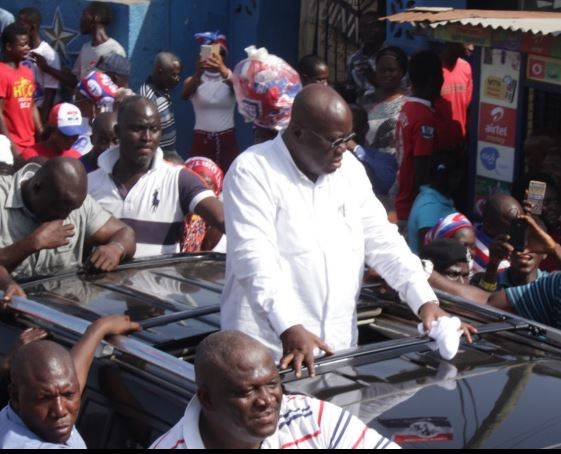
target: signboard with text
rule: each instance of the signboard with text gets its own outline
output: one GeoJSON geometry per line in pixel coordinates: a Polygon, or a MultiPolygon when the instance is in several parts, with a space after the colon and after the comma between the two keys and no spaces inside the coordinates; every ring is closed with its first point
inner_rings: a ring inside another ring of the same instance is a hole
{"type": "Polygon", "coordinates": [[[511,147],[506,147],[490,143],[478,141],[477,168],[477,175],[506,182],[512,182],[514,175],[515,149],[511,147]]]}
{"type": "Polygon", "coordinates": [[[481,78],[481,101],[502,106],[516,109],[518,103],[518,99],[520,88],[520,82],[521,54],[517,52],[491,48],[482,48],[482,55],[481,78]]]}
{"type": "Polygon", "coordinates": [[[552,58],[535,55],[528,55],[527,74],[527,79],[552,84],[561,85],[561,60],[552,58]]]}
{"type": "Polygon", "coordinates": [[[514,147],[516,136],[516,110],[514,109],[481,102],[480,107],[479,140],[492,143],[508,147],[514,147]]]}

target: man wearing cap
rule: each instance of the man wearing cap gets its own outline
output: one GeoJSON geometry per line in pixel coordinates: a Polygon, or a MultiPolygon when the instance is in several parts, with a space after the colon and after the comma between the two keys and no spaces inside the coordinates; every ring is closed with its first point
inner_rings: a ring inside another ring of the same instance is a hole
{"type": "Polygon", "coordinates": [[[51,111],[49,115],[49,125],[51,129],[48,139],[24,150],[21,154],[21,158],[27,160],[38,157],[48,158],[52,158],[61,156],[79,159],[82,155],[76,150],[72,146],[83,131],[81,111],[75,105],[68,103],[59,103],[51,111]]]}

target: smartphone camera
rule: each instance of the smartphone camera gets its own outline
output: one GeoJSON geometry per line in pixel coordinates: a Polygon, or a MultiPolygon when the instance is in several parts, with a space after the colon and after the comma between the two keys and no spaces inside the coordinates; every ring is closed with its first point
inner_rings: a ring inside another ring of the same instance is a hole
{"type": "Polygon", "coordinates": [[[516,219],[511,222],[509,234],[510,238],[510,244],[514,247],[515,251],[521,252],[526,249],[528,230],[528,225],[526,221],[522,219],[516,219]]]}

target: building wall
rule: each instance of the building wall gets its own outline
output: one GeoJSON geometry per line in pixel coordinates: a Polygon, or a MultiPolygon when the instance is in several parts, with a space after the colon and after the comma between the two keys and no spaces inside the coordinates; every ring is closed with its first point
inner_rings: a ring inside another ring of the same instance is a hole
{"type": "MultiPolygon", "coordinates": [[[[281,2],[266,0],[123,0],[112,2],[114,17],[108,33],[124,46],[132,61],[131,88],[136,89],[150,73],[155,55],[162,50],[171,50],[181,57],[184,63],[183,78],[193,73],[199,48],[193,37],[195,32],[219,30],[228,36],[230,48],[228,63],[231,68],[245,56],[244,48],[252,44],[266,47],[292,64],[296,63],[298,56],[298,43],[300,0],[285,0],[281,2]]],[[[82,11],[87,4],[88,0],[2,0],[0,6],[14,13],[26,6],[38,7],[43,14],[43,29],[52,29],[60,23],[59,34],[64,34],[63,57],[67,65],[71,66],[82,45],[88,38],[79,35],[79,19],[82,11]]],[[[178,124],[178,151],[185,156],[190,148],[194,117],[190,103],[179,98],[180,86],[173,91],[174,107],[178,124]]],[[[239,144],[242,149],[252,142],[252,130],[236,113],[236,122],[239,144]]]]}

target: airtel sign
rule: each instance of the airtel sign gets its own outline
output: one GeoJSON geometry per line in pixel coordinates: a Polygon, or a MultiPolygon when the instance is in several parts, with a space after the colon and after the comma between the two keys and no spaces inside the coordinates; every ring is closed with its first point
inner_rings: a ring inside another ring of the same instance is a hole
{"type": "Polygon", "coordinates": [[[481,103],[480,110],[479,139],[483,141],[509,147],[515,147],[516,117],[516,111],[510,108],[488,104],[489,103],[481,103]]]}

